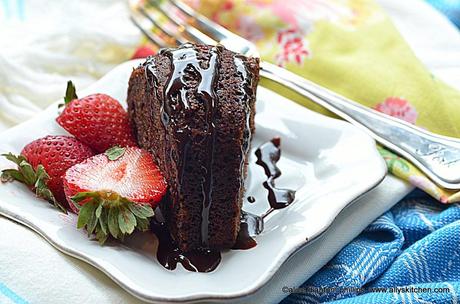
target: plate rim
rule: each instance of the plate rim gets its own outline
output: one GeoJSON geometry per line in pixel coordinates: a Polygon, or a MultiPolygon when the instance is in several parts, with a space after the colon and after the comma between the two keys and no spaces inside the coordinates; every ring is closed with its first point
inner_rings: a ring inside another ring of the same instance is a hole
{"type": "Polygon", "coordinates": [[[332,224],[341,213],[379,185],[384,180],[386,175],[384,175],[380,180],[364,192],[359,195],[344,206],[327,226],[316,236],[301,243],[290,252],[286,256],[282,258],[283,262],[274,267],[273,271],[262,280],[246,291],[221,296],[215,295],[203,294],[203,296],[196,294],[188,296],[176,297],[157,297],[145,296],[130,287],[121,280],[114,276],[102,266],[90,258],[74,250],[67,246],[61,245],[48,236],[38,227],[26,219],[21,217],[17,218],[16,215],[10,214],[6,212],[0,207],[0,215],[5,217],[30,229],[41,237],[58,250],[66,254],[83,262],[87,263],[103,273],[131,295],[143,301],[150,303],[156,303],[160,302],[171,303],[194,303],[200,301],[227,300],[242,298],[253,294],[268,283],[272,279],[274,275],[281,267],[285,263],[294,255],[304,247],[319,239],[328,231],[332,224]]]}
{"type": "MultiPolygon", "coordinates": [[[[250,287],[238,292],[233,292],[222,295],[207,292],[196,293],[174,297],[156,296],[148,295],[132,287],[119,279],[103,266],[92,258],[73,249],[68,246],[62,245],[57,242],[50,237],[39,228],[21,215],[11,214],[0,206],[0,214],[27,227],[42,237],[50,244],[61,252],[78,259],[91,265],[106,275],[118,285],[133,296],[144,301],[152,303],[162,302],[175,303],[221,300],[221,301],[242,298],[250,295],[256,292],[270,281],[283,264],[301,249],[324,235],[325,232],[330,228],[332,224],[341,213],[360,198],[378,186],[384,179],[387,174],[387,168],[383,158],[380,158],[380,167],[379,178],[362,190],[354,197],[345,201],[347,201],[335,216],[331,217],[327,224],[323,226],[316,236],[310,239],[304,238],[304,242],[299,242],[286,251],[278,260],[281,263],[276,263],[270,268],[265,273],[260,279],[253,282],[250,287]]],[[[375,144],[375,140],[362,130],[345,121],[326,116],[308,109],[281,95],[287,101],[292,105],[322,119],[331,120],[353,130],[357,133],[361,134],[362,139],[375,144]]],[[[100,79],[85,89],[81,91],[84,95],[94,90],[93,87],[98,87],[104,78],[110,75],[126,69],[126,66],[133,67],[142,62],[144,60],[131,60],[117,66],[106,74],[100,79]]],[[[44,118],[47,112],[55,109],[57,102],[55,102],[34,117],[5,131],[0,133],[1,136],[20,128],[25,124],[44,118]]],[[[276,95],[280,95],[276,92],[266,88],[262,88],[276,95]]],[[[379,154],[375,149],[375,155],[379,154]]],[[[5,201],[1,197],[0,201],[5,201]]]]}

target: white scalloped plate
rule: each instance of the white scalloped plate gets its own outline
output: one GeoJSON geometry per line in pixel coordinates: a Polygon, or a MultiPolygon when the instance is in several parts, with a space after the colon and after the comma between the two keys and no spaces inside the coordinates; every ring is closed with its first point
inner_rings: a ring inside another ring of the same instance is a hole
{"type": "MultiPolygon", "coordinates": [[[[282,154],[279,166],[284,174],[278,179],[278,186],[297,189],[296,201],[288,208],[274,213],[266,220],[264,232],[256,238],[258,246],[249,250],[223,252],[221,263],[213,273],[195,273],[186,271],[179,265],[175,271],[168,271],[159,264],[155,257],[157,242],[152,233],[140,233],[130,238],[126,244],[112,243],[102,247],[87,238],[84,232],[76,229],[76,216],[62,214],[44,201],[38,199],[24,186],[18,183],[0,184],[0,213],[34,230],[60,251],[91,264],[105,273],[123,288],[135,296],[149,302],[190,302],[208,300],[229,300],[251,294],[266,283],[286,260],[297,250],[321,234],[328,228],[340,211],[361,195],[378,185],[386,173],[386,166],[376,150],[374,141],[367,135],[350,124],[314,113],[266,89],[258,88],[256,130],[250,162],[246,194],[256,197],[256,204],[245,204],[244,210],[260,214],[266,210],[266,190],[261,186],[264,179],[263,169],[255,164],[254,150],[262,143],[276,136],[281,136],[282,154]]],[[[19,153],[24,145],[37,138],[50,134],[66,134],[55,122],[57,103],[33,119],[0,134],[0,153],[9,152],[19,153]]],[[[129,61],[117,67],[88,89],[78,92],[80,96],[96,93],[107,93],[124,103],[126,96],[128,79],[133,68],[138,65],[140,61],[129,61]]],[[[1,158],[0,169],[11,167],[11,163],[1,158]]]]}

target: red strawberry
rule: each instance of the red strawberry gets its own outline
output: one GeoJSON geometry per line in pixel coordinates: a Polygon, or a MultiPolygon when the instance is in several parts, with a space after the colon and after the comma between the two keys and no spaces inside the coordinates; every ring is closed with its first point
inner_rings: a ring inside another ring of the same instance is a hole
{"type": "Polygon", "coordinates": [[[137,48],[135,52],[132,56],[131,59],[141,59],[155,54],[155,51],[150,47],[145,45],[137,48]]]}
{"type": "Polygon", "coordinates": [[[49,135],[49,136],[35,140],[25,146],[22,151],[20,156],[15,156],[11,153],[3,155],[8,159],[14,162],[18,165],[18,169],[11,169],[3,170],[2,175],[2,180],[15,179],[24,183],[36,192],[37,196],[41,197],[56,205],[65,211],[63,206],[67,206],[67,202],[63,187],[63,176],[67,169],[80,162],[94,155],[93,150],[73,137],[60,135],[56,136],[49,135]]]}
{"type": "Polygon", "coordinates": [[[78,99],[73,84],[69,80],[66,92],[65,103],[65,107],[62,113],[57,117],[56,121],[66,130],[73,135],[79,140],[89,146],[97,152],[103,152],[112,147],[117,146],[137,146],[130,126],[128,114],[118,101],[107,95],[103,94],[94,94],[78,99]]]}
{"type": "Polygon", "coordinates": [[[149,226],[148,218],[153,216],[153,207],[159,203],[166,191],[166,183],[151,154],[144,150],[134,147],[123,148],[114,147],[104,153],[92,157],[83,162],[68,169],[64,178],[64,187],[67,198],[74,212],[79,213],[78,228],[86,227],[89,234],[95,232],[98,240],[103,243],[110,234],[115,238],[121,238],[133,232],[134,228],[145,231],[149,226]]]}

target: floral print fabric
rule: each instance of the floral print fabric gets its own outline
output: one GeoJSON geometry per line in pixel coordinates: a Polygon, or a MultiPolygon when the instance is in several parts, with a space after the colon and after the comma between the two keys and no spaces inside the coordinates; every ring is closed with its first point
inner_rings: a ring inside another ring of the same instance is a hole
{"type": "Polygon", "coordinates": [[[384,102],[377,104],[375,108],[376,110],[396,118],[404,120],[412,124],[415,124],[418,115],[416,110],[408,101],[403,98],[395,97],[388,97],[384,102]]]}

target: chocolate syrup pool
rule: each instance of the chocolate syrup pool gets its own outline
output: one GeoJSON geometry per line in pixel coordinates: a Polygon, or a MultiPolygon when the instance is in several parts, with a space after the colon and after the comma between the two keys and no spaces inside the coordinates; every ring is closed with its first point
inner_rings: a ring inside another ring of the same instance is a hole
{"type": "MultiPolygon", "coordinates": [[[[277,165],[281,155],[280,142],[280,138],[275,138],[270,141],[260,146],[255,153],[257,157],[257,164],[263,167],[267,178],[263,185],[268,191],[267,197],[270,208],[264,215],[259,216],[246,212],[242,210],[240,230],[232,250],[246,250],[254,247],[258,244],[252,236],[262,233],[263,227],[263,219],[275,209],[281,209],[290,205],[295,200],[295,191],[287,189],[280,189],[275,186],[275,179],[281,176],[281,172],[277,165]]],[[[216,269],[221,260],[221,252],[216,250],[211,250],[203,249],[186,252],[182,251],[175,243],[172,239],[166,225],[165,220],[159,208],[155,212],[155,217],[151,223],[151,229],[157,237],[159,242],[157,252],[157,258],[161,265],[170,270],[174,270],[179,262],[187,270],[195,272],[210,272],[216,269]]]]}
{"type": "Polygon", "coordinates": [[[159,208],[155,209],[155,217],[151,223],[151,229],[156,235],[159,242],[157,252],[157,258],[161,265],[162,265],[167,269],[174,270],[179,262],[186,269],[195,272],[210,272],[217,268],[221,260],[221,255],[219,251],[203,250],[196,250],[188,252],[183,252],[173,241],[167,228],[165,221],[159,208]]]}

